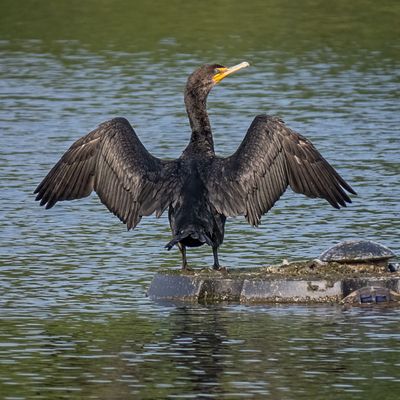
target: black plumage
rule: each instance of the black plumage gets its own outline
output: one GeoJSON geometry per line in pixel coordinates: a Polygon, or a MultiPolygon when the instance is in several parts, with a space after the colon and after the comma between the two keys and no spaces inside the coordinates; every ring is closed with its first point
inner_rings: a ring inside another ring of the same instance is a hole
{"type": "Polygon", "coordinates": [[[102,124],[96,129],[75,142],[52,169],[35,190],[40,204],[50,208],[59,201],[76,199],[88,196],[92,191],[96,192],[104,205],[132,230],[143,217],[154,213],[159,217],[167,208],[173,239],[165,246],[169,249],[178,244],[182,254],[183,268],[187,268],[186,247],[196,247],[206,243],[213,248],[215,270],[220,268],[217,250],[223,241],[226,217],[243,215],[251,225],[258,226],[262,217],[275,203],[289,186],[296,192],[311,197],[325,198],[335,209],[352,202],[346,192],[357,194],[321,155],[309,140],[285,126],[284,122],[278,118],[262,114],[255,118],[237,151],[229,157],[223,158],[215,155],[211,128],[206,109],[207,97],[213,86],[232,73],[249,65],[242,63],[229,69],[218,64],[202,66],[189,76],[185,92],[185,103],[192,131],[190,142],[179,158],[174,160],[162,160],[151,155],[142,144],[128,121],[123,118],[116,118],[102,124]]]}

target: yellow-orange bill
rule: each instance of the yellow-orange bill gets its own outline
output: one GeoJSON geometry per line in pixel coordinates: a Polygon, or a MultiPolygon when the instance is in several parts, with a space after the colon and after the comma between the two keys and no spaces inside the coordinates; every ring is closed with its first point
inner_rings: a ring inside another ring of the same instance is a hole
{"type": "Polygon", "coordinates": [[[241,63],[231,67],[225,68],[227,67],[221,68],[219,68],[217,73],[214,75],[213,79],[215,83],[218,83],[223,79],[229,75],[240,70],[249,66],[250,64],[247,62],[243,62],[241,63]]]}

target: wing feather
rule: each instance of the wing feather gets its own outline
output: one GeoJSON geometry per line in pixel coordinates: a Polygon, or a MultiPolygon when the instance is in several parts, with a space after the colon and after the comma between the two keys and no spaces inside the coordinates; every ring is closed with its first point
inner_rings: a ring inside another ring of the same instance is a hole
{"type": "Polygon", "coordinates": [[[260,115],[255,118],[238,150],[232,156],[225,158],[215,158],[209,170],[207,178],[207,184],[209,200],[213,204],[217,211],[226,216],[244,215],[250,224],[259,225],[262,215],[272,208],[275,203],[285,191],[289,185],[295,192],[304,194],[309,197],[325,198],[335,209],[352,202],[346,191],[355,195],[356,193],[323,157],[308,139],[286,127],[281,119],[265,115],[260,115]]]}
{"type": "Polygon", "coordinates": [[[149,215],[155,212],[159,216],[174,199],[179,187],[176,161],[169,161],[161,160],[153,156],[147,151],[126,119],[122,118],[116,118],[101,124],[98,128],[76,141],[55,165],[35,190],[37,194],[36,200],[40,200],[40,205],[45,205],[47,209],[53,207],[58,201],[78,199],[87,196],[94,190],[104,205],[127,225],[128,229],[134,228],[140,220],[143,215],[149,215]]]}

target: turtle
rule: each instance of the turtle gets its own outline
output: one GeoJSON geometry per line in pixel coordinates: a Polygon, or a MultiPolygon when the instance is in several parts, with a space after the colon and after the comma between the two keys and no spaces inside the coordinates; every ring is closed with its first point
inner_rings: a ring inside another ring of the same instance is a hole
{"type": "Polygon", "coordinates": [[[381,305],[399,305],[400,303],[400,294],[386,287],[374,286],[366,286],[354,291],[344,298],[341,302],[342,304],[350,306],[355,305],[365,306],[366,305],[372,305],[376,304],[381,305]]]}
{"type": "Polygon", "coordinates": [[[324,262],[333,262],[347,264],[369,264],[379,266],[383,266],[387,268],[389,259],[396,256],[390,249],[378,243],[368,240],[348,240],[339,243],[328,249],[320,255],[319,259],[324,262]]]}

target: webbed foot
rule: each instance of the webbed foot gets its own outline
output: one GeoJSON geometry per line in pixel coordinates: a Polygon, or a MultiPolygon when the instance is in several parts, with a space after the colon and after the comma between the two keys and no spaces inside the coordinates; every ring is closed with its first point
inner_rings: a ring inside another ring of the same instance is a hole
{"type": "Polygon", "coordinates": [[[213,270],[220,272],[224,274],[228,273],[229,271],[227,267],[221,266],[218,264],[213,266],[213,270]]]}

